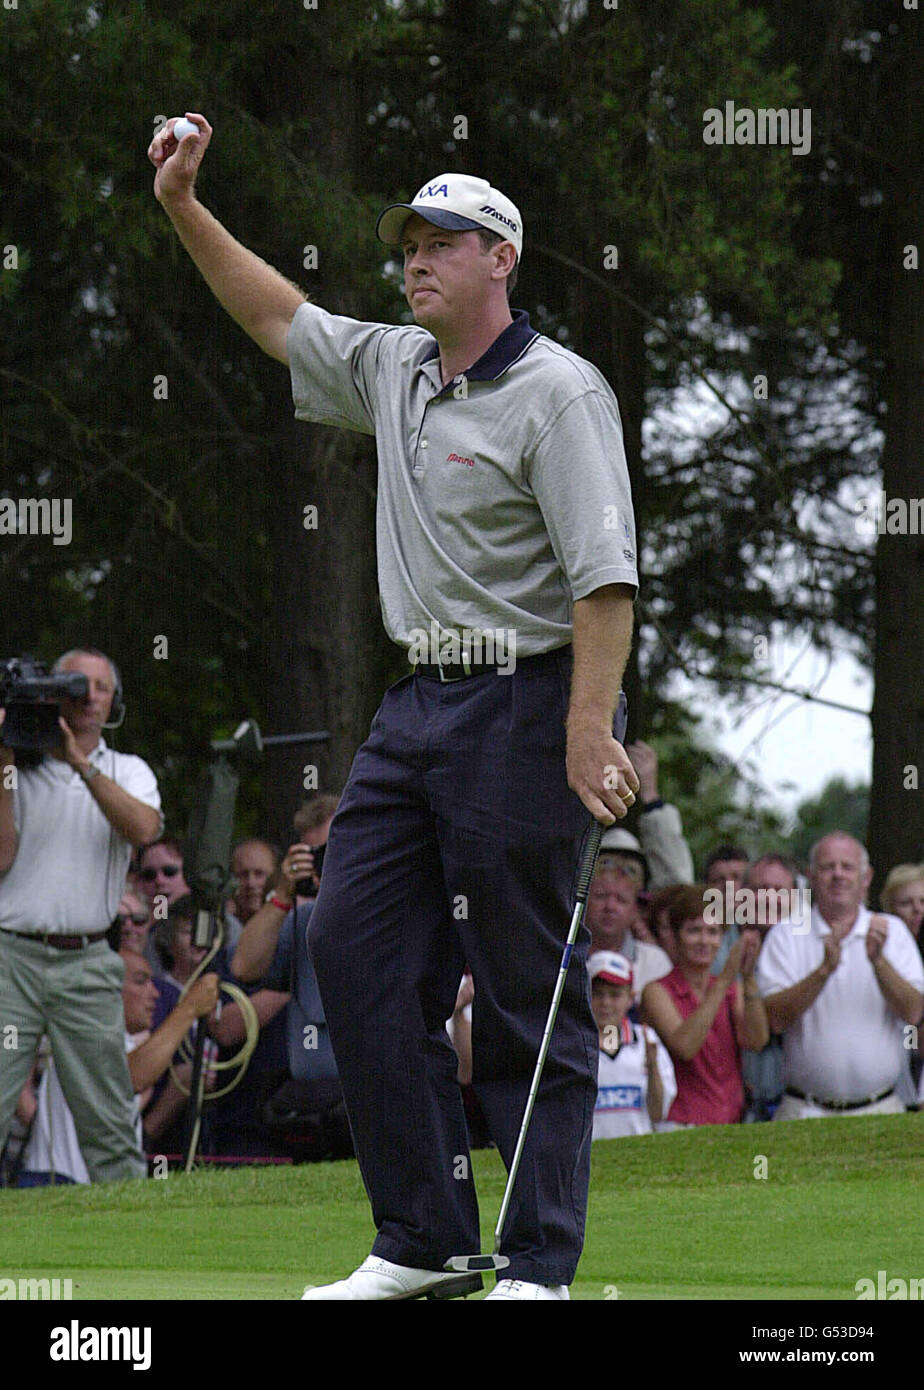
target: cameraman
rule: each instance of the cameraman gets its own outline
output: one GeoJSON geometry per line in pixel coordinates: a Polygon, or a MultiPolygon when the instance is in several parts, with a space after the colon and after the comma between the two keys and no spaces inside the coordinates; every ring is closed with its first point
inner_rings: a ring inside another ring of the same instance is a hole
{"type": "Polygon", "coordinates": [[[61,743],[37,761],[25,757],[17,768],[15,752],[0,742],[0,1031],[14,1026],[14,1047],[4,1051],[0,1079],[0,1149],[5,1142],[16,1103],[41,1034],[48,1033],[62,1087],[92,1182],[146,1176],[135,1132],[133,1091],[126,1059],[121,991],[125,966],[104,939],[120,902],[132,849],[156,839],[162,830],[159,793],[153,771],[139,758],[110,750],[100,735],[122,693],[116,668],[105,654],[91,648],[68,651],[54,666],[55,673],[78,672],[88,677],[86,697],[61,700],[61,743]]]}

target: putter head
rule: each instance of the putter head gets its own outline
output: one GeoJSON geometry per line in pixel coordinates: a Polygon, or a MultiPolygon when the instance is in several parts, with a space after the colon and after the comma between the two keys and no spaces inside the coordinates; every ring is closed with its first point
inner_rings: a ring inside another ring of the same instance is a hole
{"type": "Polygon", "coordinates": [[[490,1255],[478,1255],[458,1256],[451,1257],[444,1263],[444,1269],[448,1271],[477,1273],[500,1270],[508,1267],[510,1262],[508,1257],[496,1254],[490,1255]]]}

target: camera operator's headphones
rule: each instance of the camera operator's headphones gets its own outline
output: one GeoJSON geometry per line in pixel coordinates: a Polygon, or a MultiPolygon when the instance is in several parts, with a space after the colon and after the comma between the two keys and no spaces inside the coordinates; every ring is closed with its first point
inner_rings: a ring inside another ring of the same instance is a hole
{"type": "MultiPolygon", "coordinates": [[[[123,685],[120,672],[114,661],[105,653],[94,647],[72,647],[71,652],[79,652],[99,657],[107,661],[111,669],[114,682],[114,690],[109,719],[102,727],[106,729],[114,729],[120,727],[124,721],[126,713],[123,692],[123,685]]],[[[57,661],[53,670],[59,670],[57,661]]]]}
{"type": "Polygon", "coordinates": [[[124,721],[126,713],[123,692],[123,686],[120,671],[112,659],[107,657],[113,673],[115,687],[114,691],[109,720],[102,727],[108,729],[119,728],[124,721]]]}

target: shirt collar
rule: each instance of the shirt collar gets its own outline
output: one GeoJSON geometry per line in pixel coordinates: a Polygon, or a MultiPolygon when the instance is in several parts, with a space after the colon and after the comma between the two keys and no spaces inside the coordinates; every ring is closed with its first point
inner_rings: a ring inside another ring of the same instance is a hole
{"type": "MultiPolygon", "coordinates": [[[[49,754],[44,754],[42,761],[45,767],[64,780],[72,781],[79,778],[79,774],[63,760],[52,758],[49,754]]],[[[101,764],[107,748],[107,746],[101,735],[96,746],[87,756],[88,760],[95,764],[101,764]]]]}
{"type": "MultiPolygon", "coordinates": [[[[473,365],[460,374],[470,381],[497,380],[513,365],[539,335],[538,331],[532,328],[526,311],[516,309],[512,311],[512,321],[473,365]]],[[[438,361],[440,353],[438,342],[434,341],[433,346],[422,359],[422,364],[438,361]]],[[[453,389],[459,378],[455,377],[442,388],[439,395],[453,389]]]]}
{"type": "MultiPolygon", "coordinates": [[[[854,936],[865,937],[867,932],[871,915],[870,909],[862,904],[859,907],[857,916],[850,930],[841,940],[846,940],[854,936]]],[[[819,936],[824,937],[831,934],[831,928],[818,907],[813,905],[812,912],[812,924],[819,936]]]]}
{"type": "Polygon", "coordinates": [[[614,1059],[624,1045],[632,1044],[636,1039],[636,1030],[634,1026],[627,1017],[624,1017],[619,1026],[619,1037],[615,1051],[611,1053],[600,1042],[600,1050],[614,1059]]]}

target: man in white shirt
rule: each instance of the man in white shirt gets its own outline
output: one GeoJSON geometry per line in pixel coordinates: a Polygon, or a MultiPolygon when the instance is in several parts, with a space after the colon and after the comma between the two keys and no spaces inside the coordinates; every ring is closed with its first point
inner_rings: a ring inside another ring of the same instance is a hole
{"type": "Polygon", "coordinates": [[[767,935],[757,965],[757,977],[772,1032],[783,1033],[785,1094],[774,1119],[785,1119],[901,1112],[905,1108],[894,1092],[904,1065],[904,1025],[917,1024],[924,1009],[924,967],[909,929],[895,916],[870,913],[863,903],[873,874],[864,847],[844,832],[832,832],[813,848],[810,860],[811,916],[779,922],[767,935]]]}
{"type": "Polygon", "coordinates": [[[3,1145],[40,1036],[49,1034],[63,1090],[74,1116],[82,1152],[93,1181],[145,1177],[146,1167],[136,1139],[134,1097],[125,1053],[121,988],[125,966],[105,941],[123,892],[132,849],[157,838],[162,829],[159,794],[153,771],[140,758],[108,749],[100,731],[121,721],[121,682],[114,664],[101,651],[80,649],[64,654],[53,669],[86,675],[89,687],[84,698],[62,700],[61,742],[34,766],[17,766],[17,753],[0,742],[0,1028],[5,1040],[0,1078],[0,1149],[3,1145]]]}

